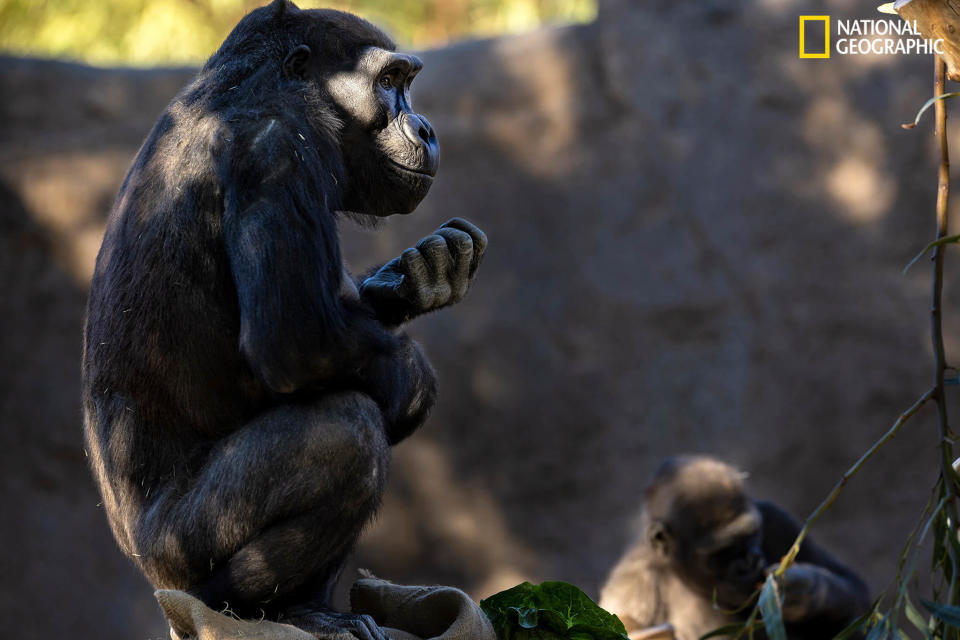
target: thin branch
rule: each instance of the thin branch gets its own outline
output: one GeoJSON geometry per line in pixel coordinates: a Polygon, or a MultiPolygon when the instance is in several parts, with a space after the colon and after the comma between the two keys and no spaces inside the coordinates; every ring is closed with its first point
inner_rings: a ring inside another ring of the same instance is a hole
{"type": "Polygon", "coordinates": [[[781,577],[788,567],[792,564],[799,552],[800,547],[810,528],[815,522],[835,501],[847,483],[877,451],[894,438],[905,423],[922,408],[925,403],[934,397],[935,389],[930,389],[919,398],[910,408],[903,412],[887,432],[878,440],[846,471],[830,493],[807,519],[792,546],[783,557],[779,566],[775,572],[777,578],[781,577]]]}
{"type": "Polygon", "coordinates": [[[919,111],[912,123],[906,123],[901,125],[902,128],[907,129],[913,129],[918,125],[922,115],[930,106],[936,102],[951,98],[960,96],[960,92],[953,92],[953,93],[937,95],[928,100],[919,111]]]}
{"type": "MultiPolygon", "coordinates": [[[[947,368],[942,331],[942,296],[944,261],[946,253],[944,245],[936,245],[933,251],[933,277],[931,311],[931,338],[934,356],[934,398],[937,404],[940,445],[940,467],[947,499],[946,510],[954,527],[957,521],[956,487],[954,483],[955,473],[952,467],[953,454],[944,388],[944,374],[947,368]]],[[[938,171],[938,185],[936,209],[936,240],[946,239],[948,228],[948,207],[950,182],[949,167],[949,157],[946,128],[946,107],[943,100],[936,100],[935,105],[936,136],[938,143],[940,159],[938,171]]],[[[955,545],[950,544],[951,564],[949,602],[954,603],[958,601],[957,571],[959,566],[955,545]]],[[[946,65],[938,56],[934,56],[935,75],[934,84],[934,98],[944,96],[946,65]]]]}

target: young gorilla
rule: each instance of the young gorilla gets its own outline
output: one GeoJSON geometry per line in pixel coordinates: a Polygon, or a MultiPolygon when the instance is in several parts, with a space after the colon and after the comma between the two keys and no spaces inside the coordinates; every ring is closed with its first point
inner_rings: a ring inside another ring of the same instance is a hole
{"type": "MultiPolygon", "coordinates": [[[[658,624],[671,623],[677,640],[696,640],[709,631],[746,617],[748,611],[729,615],[713,607],[714,592],[719,608],[728,612],[740,609],[791,546],[801,528],[797,522],[773,503],[751,500],[744,492],[741,473],[721,461],[703,456],[669,458],[660,466],[646,492],[646,503],[641,516],[641,537],[615,566],[602,590],[600,605],[619,616],[629,631],[658,624]]],[[[835,635],[869,607],[868,590],[860,578],[807,538],[802,546],[795,565],[785,572],[783,615],[790,640],[824,640],[835,635]]]]}
{"type": "Polygon", "coordinates": [[[434,401],[437,381],[418,345],[395,327],[402,322],[463,299],[487,245],[484,234],[470,223],[455,219],[356,285],[343,269],[334,215],[339,211],[376,216],[410,212],[427,193],[438,165],[438,142],[429,123],[410,108],[410,83],[422,66],[415,56],[393,53],[394,45],[381,31],[357,17],[334,11],[303,11],[281,0],[245,16],[192,82],[170,104],[146,140],[124,182],[109,220],[90,290],[83,357],[85,440],[111,528],[118,542],[156,587],[187,590],[218,610],[227,605],[240,616],[282,618],[322,635],[348,631],[362,638],[383,637],[368,618],[330,612],[330,594],[345,559],[381,499],[391,447],[420,426],[434,401]]]}

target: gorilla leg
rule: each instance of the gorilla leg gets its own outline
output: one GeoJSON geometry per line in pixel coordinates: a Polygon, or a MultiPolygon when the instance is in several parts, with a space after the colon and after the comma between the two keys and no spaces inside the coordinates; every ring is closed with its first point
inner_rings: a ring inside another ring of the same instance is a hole
{"type": "Polygon", "coordinates": [[[213,446],[203,467],[186,485],[180,482],[155,500],[144,515],[139,530],[140,565],[156,586],[187,590],[215,609],[228,605],[239,615],[276,616],[287,606],[308,602],[321,608],[329,606],[330,590],[361,529],[377,508],[389,465],[389,451],[380,408],[366,395],[353,392],[329,395],[317,401],[282,405],[266,412],[213,446]]]}

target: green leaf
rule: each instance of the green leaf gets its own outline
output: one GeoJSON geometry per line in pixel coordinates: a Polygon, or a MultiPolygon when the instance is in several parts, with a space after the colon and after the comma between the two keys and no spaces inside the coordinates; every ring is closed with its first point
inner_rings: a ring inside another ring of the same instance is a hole
{"type": "Polygon", "coordinates": [[[779,590],[773,574],[767,576],[759,597],[758,606],[766,632],[771,640],[787,640],[782,614],[779,590]]]}
{"type": "Polygon", "coordinates": [[[499,640],[627,640],[626,630],[618,618],[598,606],[577,587],[563,582],[545,582],[539,585],[526,582],[480,601],[480,607],[491,621],[499,640]]]}
{"type": "Polygon", "coordinates": [[[960,239],[960,234],[956,235],[948,236],[941,238],[930,243],[923,249],[907,264],[902,273],[904,274],[924,255],[933,248],[951,243],[957,243],[960,239]]]}
{"type": "Polygon", "coordinates": [[[893,635],[890,630],[889,625],[889,620],[884,615],[876,626],[874,626],[864,640],[891,640],[893,635]]]}
{"type": "Polygon", "coordinates": [[[917,114],[913,123],[902,124],[901,126],[905,129],[911,129],[917,126],[922,115],[929,107],[939,100],[952,98],[960,95],[960,92],[951,92],[930,98],[921,108],[917,114]]]}
{"type": "Polygon", "coordinates": [[[909,621],[922,633],[924,638],[929,638],[930,636],[928,622],[916,608],[913,604],[908,595],[904,594],[904,610],[909,621]]]}
{"type": "Polygon", "coordinates": [[[832,640],[848,640],[856,632],[861,632],[854,637],[859,639],[863,639],[863,633],[873,625],[879,624],[883,622],[885,618],[878,612],[885,598],[885,594],[880,594],[871,605],[868,611],[864,613],[861,617],[855,620],[837,636],[832,640]]]}
{"type": "Polygon", "coordinates": [[[935,617],[946,625],[953,628],[960,629],[960,606],[943,604],[933,602],[925,600],[920,600],[921,604],[935,617]]]}

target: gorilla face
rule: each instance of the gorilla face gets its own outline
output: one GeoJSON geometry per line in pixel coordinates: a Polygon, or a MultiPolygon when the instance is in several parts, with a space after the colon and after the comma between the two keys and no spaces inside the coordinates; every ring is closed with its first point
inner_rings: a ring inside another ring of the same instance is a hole
{"type": "Polygon", "coordinates": [[[717,600],[726,607],[741,606],[746,598],[761,585],[765,578],[766,565],[762,548],[761,520],[752,504],[750,509],[742,514],[724,530],[717,532],[708,545],[701,546],[699,566],[705,569],[717,590],[717,600]]]}
{"type": "Polygon", "coordinates": [[[712,601],[715,594],[718,603],[725,609],[737,610],[765,580],[766,563],[763,548],[763,519],[755,503],[744,492],[741,473],[734,468],[711,458],[694,456],[671,459],[662,465],[647,492],[646,514],[650,520],[648,527],[649,543],[663,565],[706,601],[712,601]]]}
{"type": "Polygon", "coordinates": [[[324,88],[344,121],[341,137],[341,146],[347,178],[343,198],[343,207],[348,211],[382,217],[396,213],[405,214],[411,212],[425,196],[431,186],[439,164],[439,146],[435,132],[425,117],[414,112],[411,106],[410,87],[413,79],[424,65],[416,56],[398,53],[371,46],[361,52],[353,68],[337,71],[325,79],[324,88]]]}

